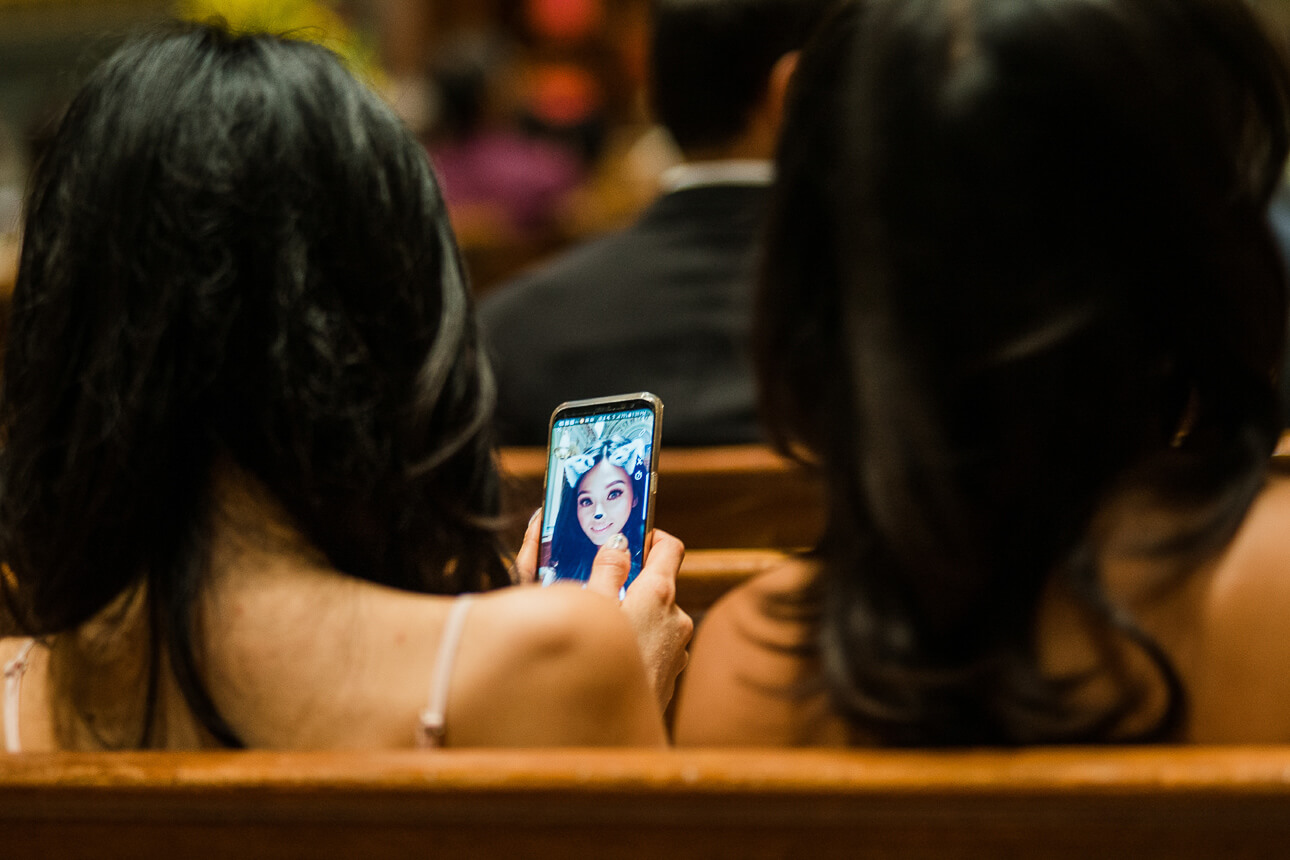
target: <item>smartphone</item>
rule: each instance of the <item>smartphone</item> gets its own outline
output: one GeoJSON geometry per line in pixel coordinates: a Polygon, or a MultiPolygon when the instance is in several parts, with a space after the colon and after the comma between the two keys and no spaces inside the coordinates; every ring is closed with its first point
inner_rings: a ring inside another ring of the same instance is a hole
{"type": "Polygon", "coordinates": [[[653,524],[657,473],[656,459],[659,448],[663,404],[658,397],[646,391],[625,395],[567,402],[556,408],[550,422],[541,532],[539,575],[544,586],[561,580],[586,582],[597,549],[618,533],[626,535],[633,563],[623,594],[637,576],[644,561],[653,524]]]}

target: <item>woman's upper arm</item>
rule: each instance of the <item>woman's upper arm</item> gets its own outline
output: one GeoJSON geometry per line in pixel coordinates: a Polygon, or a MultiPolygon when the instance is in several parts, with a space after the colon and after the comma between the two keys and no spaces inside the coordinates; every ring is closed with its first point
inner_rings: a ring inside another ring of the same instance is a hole
{"type": "Polygon", "coordinates": [[[827,695],[802,696],[803,683],[819,676],[817,662],[803,655],[803,645],[812,640],[813,628],[808,622],[775,617],[765,610],[769,598],[795,595],[808,580],[809,568],[793,562],[761,575],[730,592],[711,608],[699,625],[691,650],[691,660],[681,680],[672,735],[677,746],[718,746],[839,744],[847,742],[837,719],[831,715],[827,695]]]}
{"type": "Polygon", "coordinates": [[[1197,740],[1219,742],[1290,742],[1290,638],[1285,635],[1286,620],[1290,615],[1290,529],[1290,482],[1276,482],[1255,505],[1240,533],[1221,561],[1209,589],[1198,635],[1201,651],[1193,698],[1192,728],[1197,740]]]}
{"type": "Polygon", "coordinates": [[[681,678],[675,709],[673,737],[677,746],[703,746],[738,745],[745,741],[732,726],[740,721],[739,712],[746,710],[743,701],[747,694],[744,684],[739,683],[736,672],[743,659],[743,646],[732,618],[733,608],[729,598],[715,604],[698,627],[691,646],[690,660],[681,678]]]}
{"type": "Polygon", "coordinates": [[[658,746],[666,743],[661,716],[647,684],[644,667],[629,622],[613,601],[571,586],[507,590],[480,601],[473,628],[463,640],[459,669],[448,711],[447,741],[452,745],[527,746],[658,746]]]}

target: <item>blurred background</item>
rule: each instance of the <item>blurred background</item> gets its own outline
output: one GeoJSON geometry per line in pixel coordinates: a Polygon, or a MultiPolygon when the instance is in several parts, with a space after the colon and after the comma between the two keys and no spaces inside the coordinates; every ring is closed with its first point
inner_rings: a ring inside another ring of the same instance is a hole
{"type": "MultiPolygon", "coordinates": [[[[532,263],[582,239],[627,224],[656,193],[658,175],[680,158],[666,133],[649,121],[647,87],[649,0],[0,0],[0,297],[13,285],[22,194],[28,171],[80,77],[129,33],[171,18],[223,18],[235,28],[290,32],[328,44],[390,101],[424,143],[439,173],[475,289],[482,293],[532,263]]],[[[1253,0],[1283,33],[1290,32],[1290,0],[1253,0]]]]}
{"type": "Polygon", "coordinates": [[[384,95],[423,142],[437,170],[476,290],[482,293],[533,262],[579,240],[624,225],[657,193],[657,176],[679,158],[669,138],[649,122],[647,90],[648,0],[0,0],[0,289],[11,288],[26,175],[82,76],[129,34],[171,19],[225,19],[233,28],[292,33],[326,44],[342,55],[356,73],[384,95]]]}

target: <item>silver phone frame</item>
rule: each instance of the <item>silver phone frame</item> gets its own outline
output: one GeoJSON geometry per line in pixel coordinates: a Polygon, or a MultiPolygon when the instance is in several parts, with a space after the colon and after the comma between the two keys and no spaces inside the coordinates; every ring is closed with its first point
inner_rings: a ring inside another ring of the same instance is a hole
{"type": "MultiPolygon", "coordinates": [[[[663,410],[663,402],[656,394],[645,391],[626,394],[566,401],[554,408],[548,423],[546,451],[543,470],[543,489],[542,498],[544,506],[550,490],[552,446],[556,421],[570,411],[576,415],[604,413],[629,410],[633,408],[649,408],[653,414],[653,425],[649,465],[644,537],[642,548],[642,565],[647,561],[651,545],[654,525],[663,410]]],[[[545,531],[548,512],[544,508],[542,521],[539,525],[539,536],[545,531]]]]}

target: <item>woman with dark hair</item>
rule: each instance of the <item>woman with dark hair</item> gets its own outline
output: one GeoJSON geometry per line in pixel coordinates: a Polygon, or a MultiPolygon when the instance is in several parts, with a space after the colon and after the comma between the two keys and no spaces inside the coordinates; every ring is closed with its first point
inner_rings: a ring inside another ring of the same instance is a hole
{"type": "MultiPolygon", "coordinates": [[[[492,379],[479,357],[471,303],[441,200],[422,150],[389,109],[324,49],[307,43],[198,28],[134,41],[95,71],[71,105],[32,182],[0,403],[0,553],[6,611],[29,640],[5,640],[7,736],[10,749],[231,746],[292,747],[663,742],[659,708],[683,662],[690,621],[667,598],[682,547],[662,535],[641,578],[660,580],[620,609],[611,601],[629,572],[627,552],[602,553],[590,588],[512,589],[457,600],[435,596],[487,591],[511,583],[495,538],[497,483],[491,448],[492,379]]],[[[532,576],[537,548],[534,528],[516,565],[532,576]]]]}
{"type": "Polygon", "coordinates": [[[566,482],[555,521],[551,547],[552,577],[585,582],[589,577],[598,550],[616,535],[624,535],[631,560],[631,570],[625,585],[631,585],[642,564],[644,534],[644,510],[647,503],[647,455],[644,441],[617,437],[605,440],[566,462],[563,469],[566,482]]]}
{"type": "Polygon", "coordinates": [[[1290,82],[1283,55],[1239,0],[872,0],[847,7],[803,55],[779,159],[778,189],[760,300],[758,350],[763,406],[779,445],[820,470],[830,501],[825,536],[813,553],[734,592],[706,616],[679,704],[675,739],[687,743],[964,745],[1171,740],[1290,740],[1290,648],[1283,630],[1290,607],[1290,482],[1268,472],[1280,426],[1275,379],[1284,339],[1286,277],[1265,215],[1290,138],[1290,82]]]}

